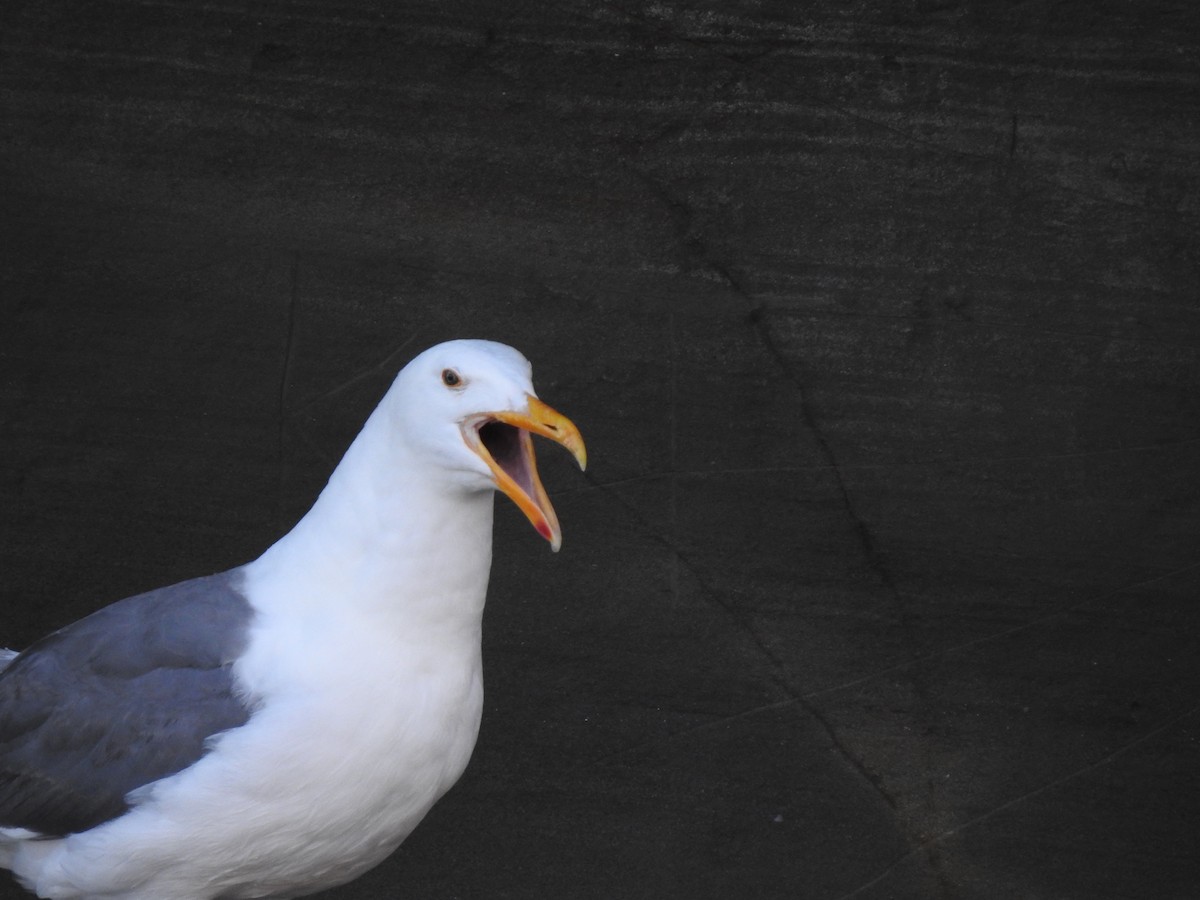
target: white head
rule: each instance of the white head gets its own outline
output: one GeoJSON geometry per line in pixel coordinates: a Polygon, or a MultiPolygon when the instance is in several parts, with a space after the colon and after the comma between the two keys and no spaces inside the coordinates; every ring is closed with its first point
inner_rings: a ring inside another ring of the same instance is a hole
{"type": "Polygon", "coordinates": [[[522,354],[507,345],[481,340],[456,340],[434,346],[417,356],[401,371],[381,404],[380,412],[389,418],[390,432],[406,444],[413,457],[425,461],[429,471],[464,490],[499,490],[511,498],[556,551],[562,539],[557,519],[537,472],[531,434],[545,436],[569,449],[582,468],[586,463],[586,452],[578,429],[568,419],[537,399],[533,388],[531,365],[522,354]]]}

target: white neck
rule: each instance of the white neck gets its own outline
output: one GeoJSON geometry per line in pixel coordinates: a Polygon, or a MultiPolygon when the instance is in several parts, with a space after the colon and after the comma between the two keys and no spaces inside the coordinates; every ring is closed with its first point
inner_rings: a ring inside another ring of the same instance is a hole
{"type": "Polygon", "coordinates": [[[380,627],[445,629],[477,641],[491,559],[493,494],[429,480],[432,473],[412,459],[412,452],[393,438],[378,411],[372,415],[339,464],[313,507],[287,535],[246,568],[248,594],[259,608],[304,615],[339,603],[344,610],[376,619],[380,627]]]}

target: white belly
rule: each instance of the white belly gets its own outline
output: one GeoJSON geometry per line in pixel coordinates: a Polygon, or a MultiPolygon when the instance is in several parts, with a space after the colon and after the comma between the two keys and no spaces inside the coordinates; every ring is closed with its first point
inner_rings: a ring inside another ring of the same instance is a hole
{"type": "MultiPolygon", "coordinates": [[[[287,685],[286,691],[273,687],[247,725],[221,736],[210,753],[191,768],[142,790],[135,810],[96,829],[61,840],[27,845],[26,859],[15,860],[15,870],[48,897],[86,897],[95,894],[161,900],[300,896],[349,881],[380,862],[404,840],[435,802],[462,775],[476,740],[482,706],[482,684],[478,644],[461,648],[404,646],[364,637],[352,657],[303,660],[304,672],[271,672],[265,683],[287,685]]],[[[276,667],[290,668],[290,663],[264,648],[276,667]]],[[[256,664],[253,646],[246,663],[256,664]]]]}

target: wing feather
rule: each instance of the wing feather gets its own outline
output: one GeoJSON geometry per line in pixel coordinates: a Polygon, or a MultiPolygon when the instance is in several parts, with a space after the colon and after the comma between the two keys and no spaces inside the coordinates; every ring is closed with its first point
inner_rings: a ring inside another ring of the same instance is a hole
{"type": "Polygon", "coordinates": [[[0,668],[0,826],[26,828],[49,836],[80,832],[123,814],[129,807],[126,797],[132,790],[186,768],[206,753],[212,736],[246,723],[252,709],[237,690],[231,667],[244,648],[253,612],[240,590],[241,572],[235,570],[189,581],[119,601],[42,639],[0,668]]]}

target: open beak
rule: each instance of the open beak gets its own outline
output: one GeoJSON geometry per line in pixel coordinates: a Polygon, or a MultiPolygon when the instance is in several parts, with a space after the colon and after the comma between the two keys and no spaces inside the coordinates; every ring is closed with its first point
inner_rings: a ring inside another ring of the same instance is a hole
{"type": "Polygon", "coordinates": [[[557,552],[561,544],[561,529],[556,515],[538,475],[532,438],[533,433],[548,438],[568,449],[576,459],[581,469],[586,468],[586,450],[580,432],[570,420],[530,394],[528,398],[528,412],[500,411],[473,416],[462,425],[465,441],[489,467],[498,489],[514,501],[541,535],[550,541],[552,550],[557,552]]]}

